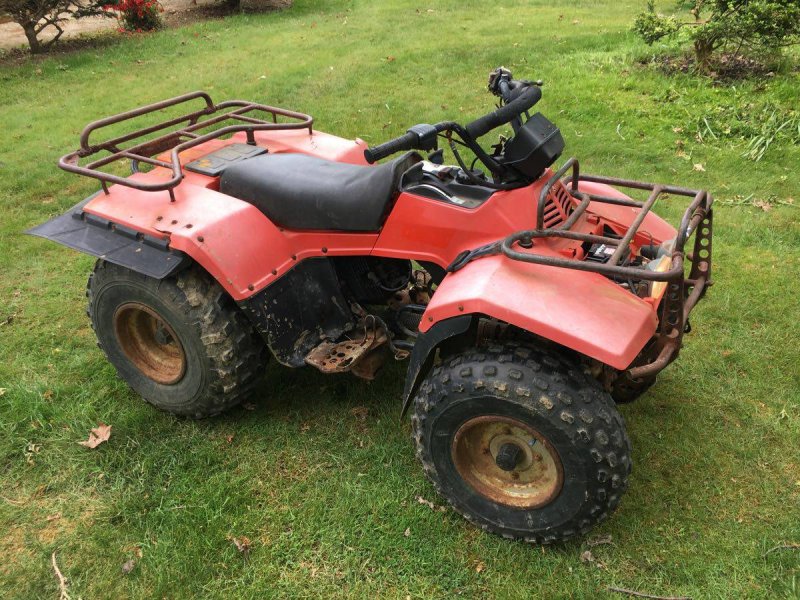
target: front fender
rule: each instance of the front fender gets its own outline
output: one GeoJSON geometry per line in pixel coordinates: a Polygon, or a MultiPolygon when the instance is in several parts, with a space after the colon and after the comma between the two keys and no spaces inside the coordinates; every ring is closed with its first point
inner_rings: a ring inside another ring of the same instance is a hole
{"type": "Polygon", "coordinates": [[[574,350],[618,369],[626,369],[657,330],[658,321],[654,307],[600,274],[514,261],[500,254],[474,260],[455,273],[449,273],[438,287],[424,314],[419,329],[424,333],[439,322],[459,315],[480,314],[495,318],[574,350]]]}

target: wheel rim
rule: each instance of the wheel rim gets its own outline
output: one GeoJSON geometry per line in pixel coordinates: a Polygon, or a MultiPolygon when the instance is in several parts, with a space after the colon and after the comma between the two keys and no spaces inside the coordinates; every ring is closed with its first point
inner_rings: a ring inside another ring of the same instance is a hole
{"type": "Polygon", "coordinates": [[[510,506],[529,509],[541,507],[555,499],[563,485],[563,468],[558,454],[545,437],[528,425],[515,419],[499,416],[483,416],[468,420],[457,431],[452,444],[452,457],[456,468],[462,478],[481,495],[495,502],[510,506]]]}
{"type": "Polygon", "coordinates": [[[115,334],[120,347],[129,361],[147,377],[158,383],[167,385],[176,383],[182,379],[186,368],[186,357],[179,339],[172,328],[155,310],[141,303],[133,302],[124,304],[118,307],[113,317],[115,334]]]}

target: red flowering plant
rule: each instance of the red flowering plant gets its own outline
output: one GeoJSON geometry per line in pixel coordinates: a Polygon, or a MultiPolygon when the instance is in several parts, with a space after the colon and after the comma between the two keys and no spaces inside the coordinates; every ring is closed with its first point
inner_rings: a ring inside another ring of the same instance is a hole
{"type": "Polygon", "coordinates": [[[162,23],[161,13],[163,12],[163,8],[157,0],[118,0],[118,1],[105,7],[108,11],[115,11],[118,15],[118,19],[121,25],[121,29],[125,31],[132,32],[152,31],[161,27],[162,23]]]}

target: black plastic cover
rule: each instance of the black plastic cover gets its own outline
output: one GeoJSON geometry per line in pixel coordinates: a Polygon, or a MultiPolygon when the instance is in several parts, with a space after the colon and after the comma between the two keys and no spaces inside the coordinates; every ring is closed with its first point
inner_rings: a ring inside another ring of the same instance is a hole
{"type": "Polygon", "coordinates": [[[83,208],[97,193],[73,207],[65,213],[27,231],[27,234],[44,238],[157,279],[162,279],[174,272],[187,260],[186,254],[170,249],[168,240],[140,234],[129,228],[83,212],[83,208]]]}
{"type": "Polygon", "coordinates": [[[185,165],[185,168],[190,171],[209,176],[216,177],[222,174],[227,167],[236,162],[263,154],[267,153],[267,149],[260,147],[242,143],[234,143],[203,156],[185,165]]]}
{"type": "Polygon", "coordinates": [[[513,139],[508,142],[505,147],[504,162],[526,176],[533,178],[538,178],[546,168],[555,162],[564,150],[565,144],[558,127],[540,113],[536,113],[517,131],[513,139]]]}

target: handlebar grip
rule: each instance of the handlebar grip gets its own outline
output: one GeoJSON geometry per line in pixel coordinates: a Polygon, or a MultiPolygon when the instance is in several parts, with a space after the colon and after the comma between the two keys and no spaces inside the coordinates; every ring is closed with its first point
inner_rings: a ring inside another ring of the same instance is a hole
{"type": "Polygon", "coordinates": [[[419,140],[419,136],[415,133],[409,132],[403,135],[379,145],[365,150],[364,155],[367,162],[371,164],[397,152],[413,149],[419,140]]]}
{"type": "Polygon", "coordinates": [[[541,99],[542,93],[540,88],[536,86],[530,86],[515,99],[492,113],[479,118],[465,126],[467,132],[474,140],[482,136],[494,129],[511,121],[517,116],[531,108],[541,99]]]}

